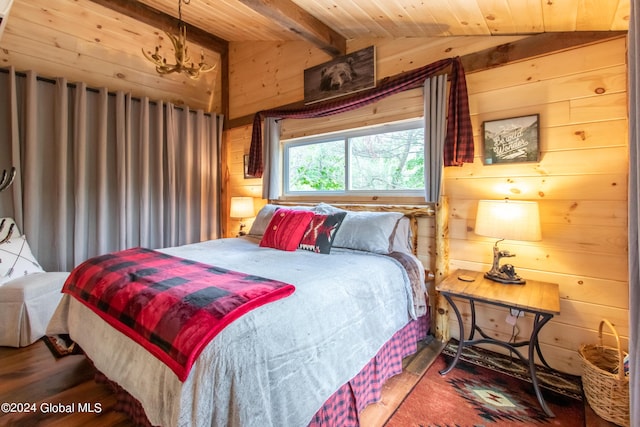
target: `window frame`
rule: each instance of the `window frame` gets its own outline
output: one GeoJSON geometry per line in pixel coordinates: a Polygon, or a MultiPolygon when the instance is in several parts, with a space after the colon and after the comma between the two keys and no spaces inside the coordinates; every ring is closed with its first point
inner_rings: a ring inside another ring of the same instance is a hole
{"type": "Polygon", "coordinates": [[[357,137],[423,128],[424,130],[424,117],[410,119],[379,124],[371,126],[355,128],[315,135],[281,140],[282,178],[281,200],[332,200],[355,201],[374,201],[378,202],[398,200],[407,202],[424,200],[425,188],[414,190],[349,190],[350,171],[349,158],[350,154],[349,139],[357,137]],[[344,141],[345,161],[345,190],[339,191],[289,191],[289,148],[326,142],[339,141],[344,141]]]}

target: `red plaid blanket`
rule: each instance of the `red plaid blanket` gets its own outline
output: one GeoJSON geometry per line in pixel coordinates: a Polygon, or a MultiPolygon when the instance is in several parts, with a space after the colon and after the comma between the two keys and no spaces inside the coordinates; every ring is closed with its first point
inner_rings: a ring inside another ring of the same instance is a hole
{"type": "Polygon", "coordinates": [[[74,269],[65,283],[62,291],[72,295],[114,327],[137,342],[170,367],[182,382],[186,379],[193,363],[210,340],[235,319],[247,312],[264,304],[290,295],[295,289],[293,285],[277,281],[224,269],[172,256],[145,248],[134,248],[89,259],[74,269]]]}

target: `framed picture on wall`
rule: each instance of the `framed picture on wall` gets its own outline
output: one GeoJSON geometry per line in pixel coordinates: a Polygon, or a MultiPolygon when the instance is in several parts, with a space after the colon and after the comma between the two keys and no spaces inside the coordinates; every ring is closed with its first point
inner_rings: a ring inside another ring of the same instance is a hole
{"type": "Polygon", "coordinates": [[[489,165],[525,162],[535,162],[539,161],[539,114],[523,116],[483,122],[484,164],[489,165]]]}
{"type": "Polygon", "coordinates": [[[374,45],[365,48],[308,69],[304,70],[304,103],[309,104],[349,94],[374,87],[376,83],[375,78],[376,70],[374,45]]]}
{"type": "Polygon", "coordinates": [[[243,157],[243,161],[244,179],[246,179],[257,178],[254,176],[249,174],[248,171],[249,159],[249,155],[247,154],[246,153],[243,157]]]}

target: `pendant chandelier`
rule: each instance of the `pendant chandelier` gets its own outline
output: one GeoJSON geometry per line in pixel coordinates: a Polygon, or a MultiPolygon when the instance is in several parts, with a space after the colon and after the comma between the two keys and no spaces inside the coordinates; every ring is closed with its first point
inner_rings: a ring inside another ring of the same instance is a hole
{"type": "Polygon", "coordinates": [[[175,56],[175,64],[171,64],[167,63],[167,59],[161,56],[159,52],[162,47],[161,45],[156,46],[153,54],[149,51],[142,50],[144,56],[156,66],[156,71],[161,75],[174,73],[175,72],[187,74],[190,79],[198,79],[201,73],[205,73],[213,70],[216,67],[209,65],[204,62],[204,52],[201,53],[199,64],[194,64],[191,60],[188,54],[186,32],[186,25],[182,20],[182,14],[181,9],[182,3],[189,4],[191,0],[179,0],[178,5],[178,34],[174,35],[168,32],[164,32],[172,43],[175,56]]]}

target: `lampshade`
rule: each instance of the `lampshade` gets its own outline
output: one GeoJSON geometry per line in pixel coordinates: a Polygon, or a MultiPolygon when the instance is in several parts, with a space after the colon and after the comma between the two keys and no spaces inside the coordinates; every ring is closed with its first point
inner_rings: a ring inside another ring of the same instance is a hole
{"type": "Polygon", "coordinates": [[[230,207],[230,218],[249,218],[255,216],[254,211],[253,197],[232,197],[230,207]]]}
{"type": "Polygon", "coordinates": [[[541,232],[538,202],[505,200],[480,200],[478,204],[478,209],[476,218],[475,233],[484,236],[509,240],[534,241],[541,240],[541,232]]]}

